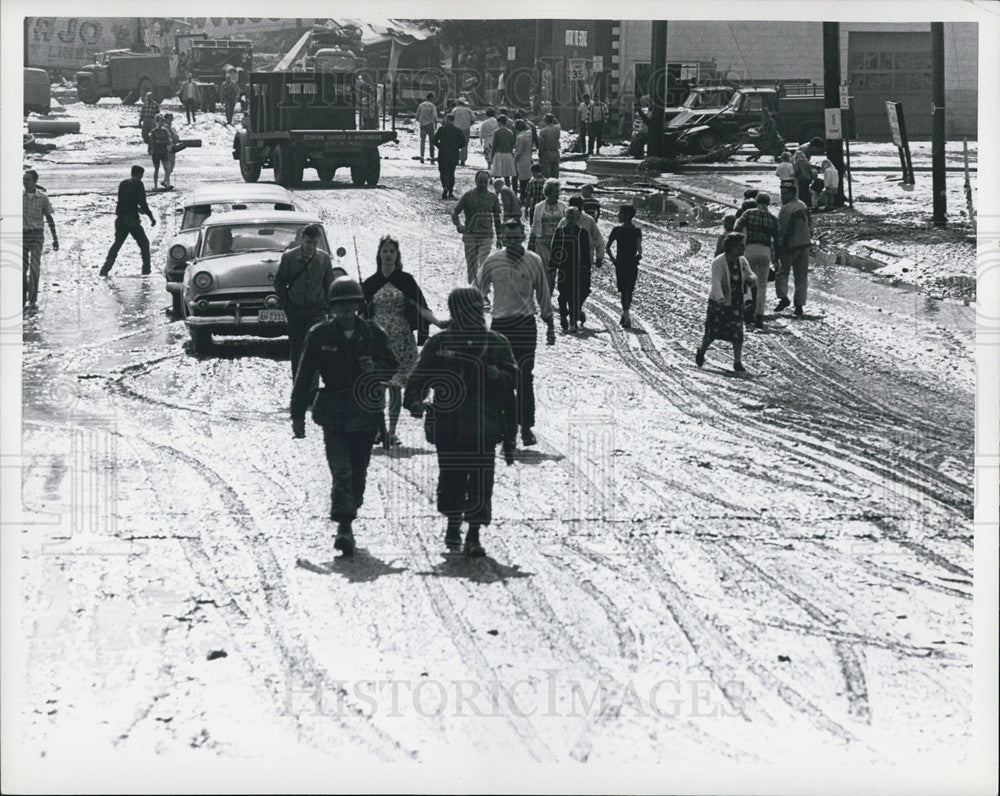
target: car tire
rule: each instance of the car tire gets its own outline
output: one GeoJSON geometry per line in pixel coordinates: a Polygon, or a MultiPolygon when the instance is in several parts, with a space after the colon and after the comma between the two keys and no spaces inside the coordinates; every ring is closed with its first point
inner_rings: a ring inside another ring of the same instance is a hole
{"type": "Polygon", "coordinates": [[[212,343],[212,337],[211,332],[201,327],[195,326],[189,326],[189,331],[192,351],[197,355],[202,355],[207,353],[211,347],[212,343]]]}
{"type": "Polygon", "coordinates": [[[378,149],[372,149],[366,155],[367,163],[365,173],[365,180],[368,187],[375,187],[378,183],[380,176],[380,157],[378,149]]]}
{"type": "Polygon", "coordinates": [[[175,318],[183,318],[183,301],[181,293],[171,293],[171,310],[175,318]]]}

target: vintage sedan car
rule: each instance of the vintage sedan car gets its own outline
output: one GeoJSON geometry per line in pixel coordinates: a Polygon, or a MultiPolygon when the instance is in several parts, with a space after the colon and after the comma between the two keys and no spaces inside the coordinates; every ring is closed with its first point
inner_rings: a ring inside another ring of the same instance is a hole
{"type": "MultiPolygon", "coordinates": [[[[204,353],[211,344],[213,334],[272,337],[287,335],[287,321],[284,311],[279,308],[274,282],[283,252],[301,244],[301,231],[309,224],[320,224],[318,217],[300,212],[247,210],[214,214],[202,224],[195,246],[188,251],[191,261],[183,280],[183,315],[196,353],[204,353]]],[[[321,226],[319,249],[329,253],[329,244],[321,226]]]]}
{"type": "Polygon", "coordinates": [[[172,304],[175,315],[182,315],[181,305],[184,273],[188,264],[187,250],[196,244],[199,230],[204,221],[214,213],[244,210],[263,210],[294,211],[298,209],[291,194],[281,186],[269,184],[226,183],[207,185],[197,188],[185,198],[183,206],[176,210],[182,215],[177,234],[171,239],[164,270],[167,291],[172,294],[172,304]]]}

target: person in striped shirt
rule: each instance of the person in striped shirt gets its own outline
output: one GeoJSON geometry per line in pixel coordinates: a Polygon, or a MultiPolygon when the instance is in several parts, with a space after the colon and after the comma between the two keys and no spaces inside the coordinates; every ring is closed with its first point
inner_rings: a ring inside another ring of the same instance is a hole
{"type": "Polygon", "coordinates": [[[51,204],[45,192],[37,187],[38,175],[32,168],[23,172],[23,211],[22,234],[23,260],[23,304],[31,308],[36,306],[39,281],[41,256],[44,243],[44,224],[47,223],[52,235],[52,250],[59,251],[59,245],[53,217],[51,204]]]}

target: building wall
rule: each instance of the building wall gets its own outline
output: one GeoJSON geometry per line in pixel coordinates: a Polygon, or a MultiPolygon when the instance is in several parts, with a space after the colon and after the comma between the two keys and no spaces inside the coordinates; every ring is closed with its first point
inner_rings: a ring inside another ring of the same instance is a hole
{"type": "MultiPolygon", "coordinates": [[[[714,60],[719,71],[737,80],[806,78],[817,84],[823,83],[822,42],[821,22],[715,21],[678,21],[668,23],[667,57],[670,62],[714,60]]],[[[978,25],[970,22],[945,23],[945,74],[947,133],[950,137],[977,136],[978,60],[978,25]]],[[[623,19],[620,24],[619,56],[623,99],[629,89],[634,63],[648,63],[651,46],[652,22],[623,19]]],[[[850,32],[929,32],[929,23],[845,23],[840,24],[842,81],[846,81],[848,74],[848,44],[850,32]]]]}

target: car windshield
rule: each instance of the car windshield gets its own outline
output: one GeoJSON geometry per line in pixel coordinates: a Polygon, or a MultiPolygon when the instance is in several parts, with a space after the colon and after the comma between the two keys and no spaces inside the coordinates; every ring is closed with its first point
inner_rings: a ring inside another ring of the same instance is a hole
{"type": "MultiPolygon", "coordinates": [[[[272,251],[280,252],[301,244],[301,233],[306,224],[257,223],[249,224],[218,225],[210,227],[203,237],[200,252],[201,259],[244,252],[272,251]]],[[[318,248],[329,251],[325,237],[321,232],[318,248]]]]}
{"type": "Polygon", "coordinates": [[[682,106],[690,109],[711,108],[720,108],[725,105],[729,97],[728,92],[720,91],[704,91],[700,92],[694,92],[690,94],[682,106]]]}
{"type": "Polygon", "coordinates": [[[181,230],[195,229],[200,228],[204,222],[213,212],[217,213],[238,210],[270,210],[291,211],[295,208],[289,203],[256,202],[235,202],[233,203],[220,203],[190,206],[185,209],[181,224],[181,230]]]}

